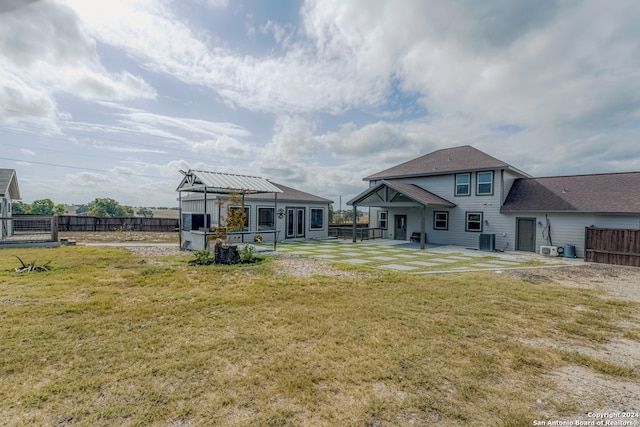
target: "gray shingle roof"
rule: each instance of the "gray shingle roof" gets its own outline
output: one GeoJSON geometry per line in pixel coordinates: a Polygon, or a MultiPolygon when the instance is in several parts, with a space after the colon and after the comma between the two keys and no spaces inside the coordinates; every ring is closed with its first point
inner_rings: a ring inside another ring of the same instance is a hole
{"type": "Polygon", "coordinates": [[[515,181],[501,209],[501,213],[518,212],[580,212],[603,213],[640,213],[640,172],[582,175],[519,179],[515,181]]]}
{"type": "MultiPolygon", "coordinates": [[[[277,197],[278,201],[291,201],[308,202],[327,203],[331,203],[331,200],[317,196],[280,184],[268,181],[282,191],[277,197]]],[[[274,200],[274,194],[254,194],[246,196],[246,199],[259,199],[274,200]]]]}
{"type": "Polygon", "coordinates": [[[0,196],[4,197],[7,195],[9,195],[11,199],[16,200],[20,199],[20,195],[17,181],[17,177],[16,173],[14,169],[0,169],[0,196]]]}
{"type": "Polygon", "coordinates": [[[347,205],[359,204],[362,203],[361,206],[379,206],[382,204],[378,202],[361,202],[377,191],[382,187],[386,186],[403,194],[416,202],[425,205],[449,207],[455,207],[455,204],[420,187],[414,184],[396,181],[390,181],[382,180],[374,186],[367,189],[347,202],[347,205]]]}
{"type": "Polygon", "coordinates": [[[528,175],[514,168],[508,164],[468,145],[456,147],[438,150],[382,171],[364,178],[364,180],[392,179],[396,178],[445,174],[466,171],[470,171],[494,169],[510,169],[524,177],[528,175]]]}

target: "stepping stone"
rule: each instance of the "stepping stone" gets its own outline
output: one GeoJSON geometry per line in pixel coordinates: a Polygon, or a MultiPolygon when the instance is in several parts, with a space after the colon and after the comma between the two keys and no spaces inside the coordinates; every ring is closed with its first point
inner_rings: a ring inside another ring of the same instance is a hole
{"type": "Polygon", "coordinates": [[[470,258],[469,257],[459,256],[448,256],[449,259],[463,260],[470,260],[470,258]]]}
{"type": "Polygon", "coordinates": [[[437,263],[421,261],[408,261],[407,264],[417,265],[425,267],[428,267],[440,265],[437,263]]]}
{"type": "Polygon", "coordinates": [[[416,256],[417,255],[403,254],[399,254],[395,255],[396,257],[409,258],[415,258],[416,256]]]}
{"type": "Polygon", "coordinates": [[[343,252],[342,255],[347,256],[361,256],[362,254],[362,252],[343,252]]]}
{"type": "Polygon", "coordinates": [[[315,251],[320,252],[333,252],[336,250],[332,248],[320,248],[315,251]]]}
{"type": "Polygon", "coordinates": [[[437,258],[432,258],[434,259],[429,259],[429,261],[441,263],[455,263],[460,261],[455,259],[437,258]]]}
{"type": "Polygon", "coordinates": [[[522,263],[520,262],[514,261],[500,260],[492,260],[487,262],[500,265],[518,265],[522,263]]]}
{"type": "Polygon", "coordinates": [[[337,255],[323,254],[318,254],[320,255],[316,255],[313,257],[318,258],[328,259],[333,258],[338,258],[338,256],[337,255]]]}
{"type": "Polygon", "coordinates": [[[386,265],[381,265],[380,268],[390,269],[394,270],[403,271],[413,270],[417,268],[417,267],[410,266],[397,264],[388,264],[386,265]]]}
{"type": "Polygon", "coordinates": [[[370,260],[366,260],[362,259],[352,258],[353,259],[349,259],[341,260],[341,262],[344,262],[358,265],[363,264],[365,264],[371,262],[370,260]]]}
{"type": "Polygon", "coordinates": [[[385,261],[389,261],[397,259],[394,257],[378,256],[374,256],[376,257],[371,257],[372,260],[385,261]]]}
{"type": "Polygon", "coordinates": [[[500,259],[496,259],[496,260],[491,261],[487,261],[494,264],[511,265],[519,265],[523,263],[516,261],[508,261],[500,259]]]}

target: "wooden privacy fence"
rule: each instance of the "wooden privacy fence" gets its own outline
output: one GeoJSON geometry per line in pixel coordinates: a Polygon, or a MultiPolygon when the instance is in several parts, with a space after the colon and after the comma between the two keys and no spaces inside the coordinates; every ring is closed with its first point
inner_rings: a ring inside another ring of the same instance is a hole
{"type": "Polygon", "coordinates": [[[611,264],[640,267],[640,229],[616,229],[587,227],[585,233],[585,261],[590,262],[611,264]]]}
{"type": "Polygon", "coordinates": [[[158,232],[171,232],[178,231],[179,225],[179,220],[174,218],[155,218],[133,217],[101,217],[79,216],[58,216],[58,230],[62,232],[68,231],[73,232],[127,231],[158,232]]]}

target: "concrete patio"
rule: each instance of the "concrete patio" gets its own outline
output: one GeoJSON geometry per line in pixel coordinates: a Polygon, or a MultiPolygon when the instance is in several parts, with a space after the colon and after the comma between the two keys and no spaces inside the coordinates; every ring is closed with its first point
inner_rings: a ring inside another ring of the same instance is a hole
{"type": "Polygon", "coordinates": [[[376,269],[402,271],[417,274],[458,271],[501,270],[512,268],[535,268],[568,265],[574,265],[583,261],[579,259],[568,259],[556,257],[547,257],[528,252],[485,252],[463,247],[427,244],[426,249],[421,251],[419,243],[387,239],[363,241],[355,243],[349,240],[332,239],[319,241],[290,241],[279,243],[275,252],[327,260],[333,262],[363,266],[376,269]]]}

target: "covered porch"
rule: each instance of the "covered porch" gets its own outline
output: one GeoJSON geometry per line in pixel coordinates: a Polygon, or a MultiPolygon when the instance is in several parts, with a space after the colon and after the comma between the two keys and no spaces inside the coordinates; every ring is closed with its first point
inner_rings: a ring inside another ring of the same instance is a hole
{"type": "Polygon", "coordinates": [[[403,182],[395,182],[382,180],[348,201],[347,205],[353,206],[354,217],[353,224],[353,243],[357,238],[356,222],[357,208],[362,207],[389,209],[419,210],[419,230],[407,236],[407,215],[396,215],[393,222],[394,231],[393,240],[407,240],[411,242],[419,243],[420,249],[426,249],[426,213],[428,208],[455,208],[455,204],[432,193],[414,184],[403,182]],[[396,232],[404,230],[405,235],[396,232]]]}

